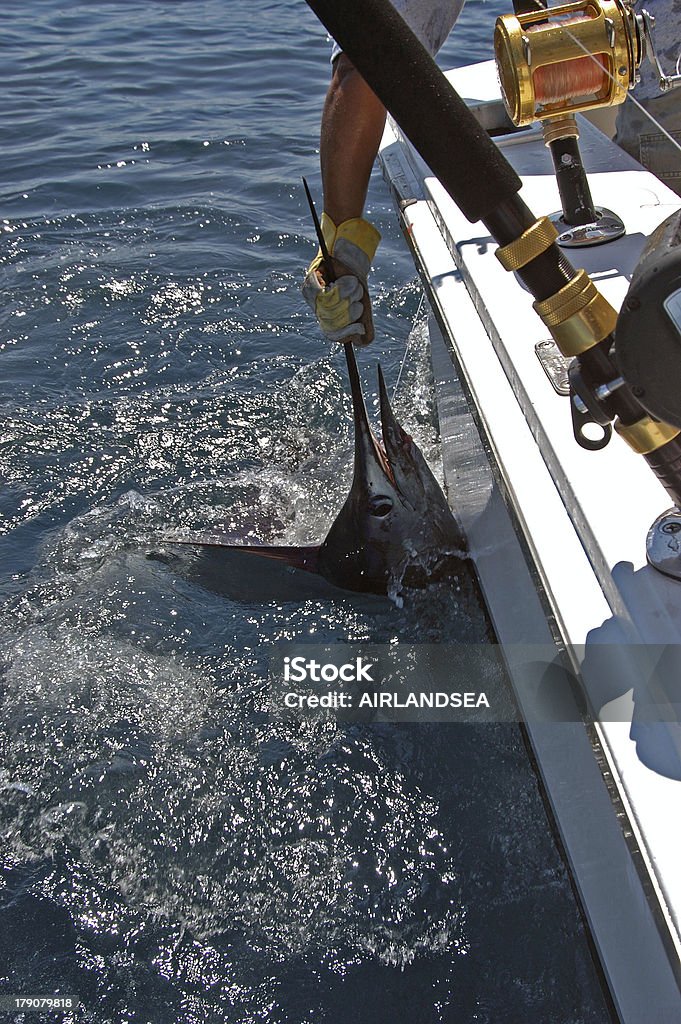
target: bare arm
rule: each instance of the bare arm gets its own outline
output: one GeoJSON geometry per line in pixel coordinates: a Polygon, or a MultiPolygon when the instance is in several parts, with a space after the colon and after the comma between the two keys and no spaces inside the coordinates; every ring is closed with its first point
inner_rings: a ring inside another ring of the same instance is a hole
{"type": "Polygon", "coordinates": [[[345,55],[341,54],[336,60],[322,115],[320,155],[324,196],[324,210],[336,224],[362,216],[370,176],[385,125],[386,110],[345,55]]]}

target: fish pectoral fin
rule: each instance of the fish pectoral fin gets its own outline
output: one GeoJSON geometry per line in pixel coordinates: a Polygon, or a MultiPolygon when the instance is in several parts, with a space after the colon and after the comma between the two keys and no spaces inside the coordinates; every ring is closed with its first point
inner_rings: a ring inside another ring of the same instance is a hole
{"type": "Polygon", "coordinates": [[[242,544],[232,542],[231,538],[222,539],[218,536],[202,537],[188,537],[171,536],[166,539],[168,543],[174,545],[178,544],[200,550],[206,554],[210,554],[211,549],[217,552],[231,551],[240,554],[254,555],[288,565],[296,569],[302,570],[313,573],[318,573],[318,563],[319,545],[301,546],[242,544]]]}
{"type": "Polygon", "coordinates": [[[318,573],[318,561],[319,545],[299,547],[293,546],[233,546],[239,550],[284,563],[294,568],[314,573],[318,573]]]}

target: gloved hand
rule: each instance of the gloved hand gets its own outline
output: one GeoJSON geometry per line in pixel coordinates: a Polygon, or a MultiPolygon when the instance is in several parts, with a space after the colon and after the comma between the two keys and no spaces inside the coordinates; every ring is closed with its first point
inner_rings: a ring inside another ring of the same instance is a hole
{"type": "Polygon", "coordinates": [[[331,257],[336,280],[329,285],[325,280],[321,250],[309,266],[302,288],[303,296],[315,313],[324,334],[332,340],[342,342],[353,340],[360,344],[367,344],[373,340],[374,334],[370,300],[366,284],[371,263],[381,237],[378,231],[362,218],[348,219],[338,226],[323,212],[321,220],[322,233],[331,257]]]}

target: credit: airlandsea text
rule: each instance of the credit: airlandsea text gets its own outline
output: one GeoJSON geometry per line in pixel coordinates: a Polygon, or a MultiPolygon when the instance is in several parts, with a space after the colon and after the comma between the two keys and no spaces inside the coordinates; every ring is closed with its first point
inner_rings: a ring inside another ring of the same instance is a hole
{"type": "Polygon", "coordinates": [[[392,688],[374,677],[375,664],[359,656],[341,665],[298,656],[284,659],[284,683],[365,684],[372,687],[359,692],[349,692],[341,688],[327,689],[323,692],[305,692],[291,688],[284,691],[282,697],[284,708],[306,710],[323,709],[418,709],[490,709],[490,702],[485,691],[450,691],[426,689],[402,684],[392,688]]]}

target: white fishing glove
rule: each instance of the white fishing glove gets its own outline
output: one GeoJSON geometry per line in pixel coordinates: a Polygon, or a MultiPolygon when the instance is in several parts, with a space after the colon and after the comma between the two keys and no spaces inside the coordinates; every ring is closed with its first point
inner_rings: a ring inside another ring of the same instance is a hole
{"type": "Polygon", "coordinates": [[[325,280],[321,250],[309,266],[302,288],[303,297],[314,311],[323,332],[331,340],[341,342],[352,340],[359,344],[367,344],[373,340],[374,334],[370,299],[367,288],[367,278],[373,258],[381,237],[373,225],[361,218],[348,219],[338,226],[323,212],[321,220],[322,233],[331,257],[336,280],[329,285],[325,280]]]}

